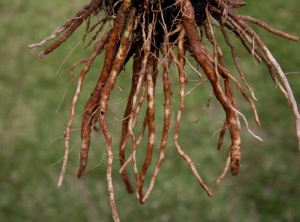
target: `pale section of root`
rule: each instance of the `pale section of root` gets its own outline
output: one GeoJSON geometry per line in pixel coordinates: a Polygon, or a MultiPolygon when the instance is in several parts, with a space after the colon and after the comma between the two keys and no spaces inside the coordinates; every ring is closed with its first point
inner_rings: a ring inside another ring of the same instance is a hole
{"type": "Polygon", "coordinates": [[[258,136],[253,132],[250,130],[248,122],[246,118],[243,114],[233,107],[231,107],[232,109],[242,117],[244,121],[248,132],[255,138],[260,141],[263,141],[263,139],[258,136]]]}
{"type": "MultiPolygon", "coordinates": [[[[152,150],[149,150],[149,144],[148,142],[147,154],[140,176],[139,186],[140,194],[140,201],[143,205],[151,193],[154,187],[155,182],[159,172],[160,167],[164,159],[164,153],[166,146],[170,124],[170,97],[171,95],[169,70],[171,59],[167,52],[173,49],[169,48],[169,36],[174,34],[178,32],[180,28],[175,29],[173,32],[167,33],[167,29],[165,24],[163,15],[160,9],[162,19],[162,23],[165,33],[163,45],[163,58],[164,58],[162,63],[164,71],[163,72],[163,84],[165,99],[164,108],[165,106],[164,113],[164,124],[161,143],[159,155],[159,159],[156,164],[153,175],[151,179],[150,184],[146,192],[145,197],[142,191],[143,187],[143,183],[145,178],[145,173],[150,163],[152,156],[152,150]]],[[[150,134],[154,132],[154,128],[150,126],[154,124],[154,118],[151,118],[151,113],[154,113],[154,107],[148,107],[147,113],[149,117],[149,134],[148,138],[155,138],[150,134]]],[[[157,71],[153,69],[154,73],[153,77],[149,76],[147,79],[151,79],[157,76],[157,71]]],[[[155,83],[153,84],[148,80],[150,86],[155,87],[155,83]]]]}
{"type": "Polygon", "coordinates": [[[175,126],[174,135],[174,144],[178,152],[182,157],[189,165],[191,169],[199,183],[203,188],[206,192],[208,196],[212,197],[213,195],[209,188],[205,185],[202,179],[198,173],[194,163],[191,159],[181,148],[178,142],[180,123],[182,111],[184,108],[184,94],[186,82],[185,83],[186,80],[184,76],[180,76],[180,103],[177,114],[175,126]]]}
{"type": "Polygon", "coordinates": [[[295,41],[299,41],[299,37],[295,36],[289,34],[276,29],[265,23],[260,20],[254,18],[250,16],[249,16],[242,15],[238,17],[244,21],[248,21],[260,26],[265,29],[274,34],[285,38],[288,39],[295,41]]]}
{"type": "Polygon", "coordinates": [[[63,66],[68,59],[76,49],[81,43],[81,41],[79,41],[73,48],[62,62],[58,69],[56,73],[59,74],[60,71],[63,66]]]}
{"type": "Polygon", "coordinates": [[[227,154],[226,163],[222,173],[216,181],[216,184],[219,184],[220,182],[225,176],[228,171],[231,161],[230,149],[228,149],[227,154]]]}
{"type": "MultiPolygon", "coordinates": [[[[80,10],[74,17],[67,21],[64,25],[57,28],[51,35],[47,37],[43,40],[40,42],[32,44],[28,46],[30,49],[43,46],[46,43],[54,39],[60,35],[62,33],[74,25],[78,20],[82,19],[83,13],[84,15],[85,10],[80,10]]],[[[86,5],[86,6],[90,7],[91,6],[90,4],[86,5]]]]}
{"type": "MultiPolygon", "coordinates": [[[[136,138],[134,134],[133,129],[137,120],[137,115],[138,111],[137,109],[139,106],[136,107],[136,104],[137,96],[140,90],[141,84],[142,86],[142,81],[144,77],[144,72],[140,72],[139,75],[138,83],[136,89],[135,95],[133,97],[133,109],[129,119],[128,127],[128,131],[132,140],[132,152],[130,156],[127,161],[126,161],[122,167],[124,169],[130,161],[133,165],[134,174],[136,182],[136,184],[138,184],[139,178],[138,173],[139,175],[136,160],[136,152],[139,146],[139,142],[136,138]]],[[[136,189],[136,195],[139,200],[139,195],[136,189]]],[[[142,100],[139,101],[144,101],[145,96],[142,96],[142,100]]],[[[144,123],[147,124],[147,121],[144,121],[144,123]]],[[[143,57],[145,58],[143,59],[149,59],[147,58],[143,57]]],[[[143,126],[144,129],[146,125],[143,126]]],[[[144,130],[141,131],[144,132],[144,130]]],[[[144,133],[140,134],[143,135],[143,134],[144,133]]],[[[142,137],[143,136],[139,137],[142,138],[142,137]]]]}
{"type": "MultiPolygon", "coordinates": [[[[300,115],[298,110],[298,106],[293,94],[292,90],[284,72],[282,70],[279,64],[273,56],[272,54],[259,37],[251,28],[246,25],[243,21],[239,20],[238,24],[245,28],[247,27],[246,31],[256,39],[257,44],[265,54],[269,61],[275,69],[277,72],[284,86],[284,89],[278,81],[275,82],[278,87],[288,101],[294,113],[296,120],[296,130],[297,134],[298,144],[299,154],[300,152],[300,115]]],[[[298,38],[292,39],[292,37],[290,36],[282,35],[282,33],[276,32],[281,36],[296,41],[300,40],[298,38]]]]}
{"type": "MultiPolygon", "coordinates": [[[[144,43],[143,48],[143,55],[141,63],[141,68],[138,74],[138,83],[136,87],[136,90],[132,99],[132,111],[129,120],[128,127],[128,131],[132,139],[132,144],[133,148],[131,156],[132,161],[133,165],[136,182],[137,185],[139,184],[139,177],[136,162],[136,153],[138,146],[133,130],[135,122],[137,121],[137,113],[138,115],[136,108],[137,96],[140,90],[141,84],[142,86],[142,81],[144,78],[144,74],[145,74],[151,47],[153,30],[155,25],[156,20],[156,16],[153,17],[153,21],[148,26],[147,34],[145,28],[146,16],[144,12],[143,16],[142,29],[144,43]]],[[[140,196],[138,190],[139,188],[137,187],[136,194],[137,198],[140,199],[140,196]]],[[[125,168],[128,161],[126,161],[122,167],[125,168]]]]}
{"type": "MultiPolygon", "coordinates": [[[[100,100],[100,113],[99,120],[102,131],[106,141],[106,150],[108,158],[107,163],[107,169],[106,176],[108,188],[108,191],[113,218],[115,222],[120,221],[117,210],[114,197],[114,192],[112,180],[113,153],[112,150],[112,137],[109,131],[106,120],[106,114],[108,107],[108,102],[110,95],[110,93],[114,86],[117,78],[122,68],[128,52],[128,48],[131,42],[135,15],[136,11],[135,8],[132,8],[129,14],[127,19],[125,28],[120,41],[120,45],[114,61],[114,65],[106,82],[101,93],[100,100]]],[[[129,8],[130,0],[124,1],[125,7],[129,8]]]]}
{"type": "Polygon", "coordinates": [[[139,195],[140,196],[140,200],[142,200],[144,195],[143,192],[143,187],[146,174],[149,166],[151,162],[153,149],[154,145],[155,135],[155,113],[154,92],[154,83],[152,75],[153,75],[153,67],[154,57],[150,56],[149,55],[149,59],[146,70],[147,94],[147,98],[148,106],[147,110],[148,130],[148,141],[146,155],[139,177],[139,182],[137,186],[139,195]]]}
{"type": "MultiPolygon", "coordinates": [[[[90,58],[85,61],[85,65],[80,74],[78,81],[77,89],[72,101],[70,109],[70,113],[68,123],[66,129],[64,133],[65,141],[65,152],[64,156],[63,163],[57,186],[58,190],[59,189],[61,188],[66,169],[68,159],[69,149],[70,137],[70,133],[72,126],[73,121],[74,119],[75,111],[75,107],[80,95],[82,89],[82,85],[86,74],[89,70],[91,65],[95,59],[98,54],[103,50],[107,42],[110,32],[109,30],[101,39],[97,47],[92,54],[90,58]]],[[[84,141],[83,144],[85,144],[84,141]]]]}
{"type": "Polygon", "coordinates": [[[57,28],[51,35],[45,38],[45,39],[40,42],[29,45],[28,48],[30,49],[43,46],[43,45],[49,41],[54,39],[59,35],[66,30],[66,27],[64,26],[60,26],[62,27],[57,28]]]}
{"type": "Polygon", "coordinates": [[[252,97],[256,102],[257,100],[257,99],[252,88],[246,80],[244,73],[241,68],[238,61],[236,54],[236,50],[234,46],[230,41],[228,36],[225,30],[223,25],[221,25],[221,31],[224,37],[226,43],[231,49],[231,54],[234,61],[236,67],[243,81],[243,82],[249,91],[252,97]]]}
{"type": "MultiPolygon", "coordinates": [[[[200,39],[196,32],[194,25],[195,18],[193,8],[189,0],[183,0],[177,3],[180,4],[184,4],[185,14],[182,19],[182,24],[186,30],[188,39],[190,43],[190,49],[193,53],[194,57],[205,73],[210,82],[213,87],[214,92],[215,96],[218,100],[222,106],[226,114],[226,120],[230,124],[231,144],[230,150],[231,162],[231,171],[233,175],[237,175],[240,170],[241,155],[240,148],[241,141],[240,134],[240,127],[239,120],[236,113],[233,108],[235,108],[236,104],[233,92],[229,81],[228,74],[226,75],[228,72],[224,64],[221,52],[220,51],[218,56],[218,51],[217,44],[214,44],[214,57],[210,52],[199,40],[200,39]],[[223,77],[224,83],[224,90],[220,80],[221,75],[223,77]]],[[[213,38],[211,38],[211,42],[215,43],[214,42],[213,38]]]]}
{"type": "MultiPolygon", "coordinates": [[[[155,182],[160,170],[160,168],[164,160],[164,155],[170,127],[170,121],[171,99],[171,82],[169,74],[170,59],[166,58],[163,64],[164,68],[163,79],[164,93],[165,97],[164,110],[164,125],[161,143],[160,147],[159,158],[155,166],[153,175],[151,179],[150,184],[143,198],[142,197],[141,203],[145,203],[148,198],[152,192],[154,188],[155,182]]],[[[169,42],[168,38],[169,38],[168,34],[164,37],[164,41],[163,50],[164,57],[168,56],[166,51],[169,51],[178,68],[179,71],[184,72],[184,50],[183,45],[185,33],[183,28],[182,30],[179,25],[177,31],[181,31],[178,37],[178,61],[172,49],[166,50],[169,42]]]]}
{"type": "MultiPolygon", "coordinates": [[[[128,15],[129,11],[128,10],[129,5],[125,0],[122,4],[118,12],[112,29],[112,33],[110,34],[108,42],[106,48],[104,63],[100,76],[96,85],[92,93],[85,106],[85,110],[84,114],[82,118],[81,136],[83,141],[87,141],[87,147],[89,147],[90,138],[93,124],[99,115],[94,115],[94,111],[99,109],[99,102],[103,88],[107,82],[108,78],[109,78],[110,72],[115,66],[113,65],[116,58],[115,56],[120,46],[119,42],[120,40],[120,34],[122,35],[125,27],[126,19],[128,15]]],[[[80,178],[86,167],[88,160],[88,149],[81,149],[80,156],[80,166],[77,174],[78,178],[80,178]]]]}
{"type": "Polygon", "coordinates": [[[276,85],[283,94],[288,100],[289,102],[288,94],[284,88],[281,84],[277,79],[277,78],[274,74],[272,69],[273,64],[271,64],[269,60],[263,55],[262,55],[258,49],[259,47],[266,55],[266,53],[263,48],[267,48],[256,33],[255,33],[253,29],[246,24],[241,20],[240,20],[236,17],[228,17],[228,21],[238,30],[242,30],[242,36],[246,38],[251,40],[247,41],[252,45],[252,49],[265,63],[268,67],[269,68],[269,72],[276,85]],[[248,33],[252,38],[254,40],[249,39],[248,33]]]}
{"type": "MultiPolygon", "coordinates": [[[[139,49],[140,45],[139,45],[136,50],[133,59],[132,72],[133,72],[131,84],[131,89],[128,98],[127,104],[124,112],[122,124],[122,128],[121,139],[119,147],[119,151],[120,165],[122,169],[126,159],[125,154],[127,142],[130,137],[130,136],[128,132],[128,123],[132,109],[132,99],[136,89],[138,76],[138,73],[140,69],[140,64],[141,54],[139,49]]],[[[124,182],[128,192],[131,193],[134,193],[131,183],[130,179],[127,172],[126,168],[123,168],[123,169],[119,171],[122,176],[123,182],[124,182]]]]}
{"type": "Polygon", "coordinates": [[[212,193],[210,190],[204,183],[202,179],[198,173],[194,163],[191,159],[181,148],[178,142],[179,133],[180,123],[182,112],[184,108],[185,93],[185,89],[187,82],[187,80],[184,72],[180,70],[179,74],[180,90],[179,94],[180,98],[180,103],[178,108],[176,120],[174,128],[174,144],[178,152],[182,157],[189,165],[192,171],[200,184],[206,192],[208,196],[212,197],[212,193]]]}
{"type": "Polygon", "coordinates": [[[224,123],[221,129],[220,130],[219,138],[218,141],[217,146],[217,150],[220,150],[222,146],[223,142],[224,136],[228,127],[228,124],[227,120],[224,120],[224,123]]]}
{"type": "Polygon", "coordinates": [[[106,144],[107,160],[107,170],[106,175],[110,204],[114,221],[114,222],[118,222],[120,221],[117,210],[114,197],[114,192],[112,180],[112,174],[113,158],[114,156],[112,150],[112,138],[110,133],[109,132],[106,121],[104,116],[101,115],[99,119],[102,130],[106,140],[106,144]]]}
{"type": "MultiPolygon", "coordinates": [[[[130,98],[130,103],[135,96],[135,101],[132,103],[137,106],[134,109],[132,106],[131,114],[125,118],[127,118],[130,120],[131,117],[132,122],[130,122],[131,126],[128,123],[127,130],[129,130],[129,126],[132,130],[137,122],[137,116],[144,101],[146,94],[146,89],[145,84],[141,84],[144,77],[143,73],[138,73],[139,77],[137,82],[138,82],[136,86],[133,86],[135,91],[134,90],[134,94],[132,98],[130,98]],[[142,88],[142,92],[138,103],[136,105],[136,100],[139,93],[141,86],[142,88]]],[[[141,131],[138,140],[134,139],[135,143],[133,143],[133,149],[137,149],[144,136],[145,129],[147,125],[148,119],[147,121],[147,116],[145,116],[141,131]]],[[[122,173],[130,162],[132,161],[132,152],[131,154],[127,160],[122,164],[120,169],[119,172],[122,173]]],[[[121,144],[121,148],[119,149],[125,150],[126,144],[130,135],[129,131],[124,138],[122,138],[121,144]]]]}
{"type": "MultiPolygon", "coordinates": [[[[144,136],[145,129],[148,123],[147,116],[145,116],[144,120],[139,136],[137,140],[135,138],[135,142],[133,145],[133,149],[138,149],[139,146],[144,136]]],[[[146,90],[144,86],[143,87],[142,94],[140,98],[140,100],[135,111],[137,113],[138,113],[144,100],[146,94],[146,90]]],[[[133,161],[133,153],[131,153],[127,160],[124,162],[119,171],[119,173],[122,173],[129,163],[133,161]]],[[[136,116],[132,124],[132,126],[130,126],[130,127],[134,128],[137,121],[137,120],[136,116]]],[[[122,141],[122,143],[121,148],[125,147],[126,143],[128,139],[126,137],[126,140],[122,141]]],[[[137,168],[136,169],[137,171],[137,168]]]]}
{"type": "Polygon", "coordinates": [[[75,16],[71,19],[66,22],[63,26],[56,31],[55,30],[54,35],[52,35],[41,42],[39,43],[30,45],[29,48],[37,47],[42,45],[44,44],[53,38],[57,37],[58,36],[63,32],[64,32],[64,34],[50,46],[38,55],[41,59],[42,58],[57,48],[71,36],[74,32],[85,20],[89,18],[92,13],[95,15],[99,13],[99,8],[101,4],[102,0],[92,0],[91,2],[85,5],[83,9],[77,12],[75,16]]]}
{"type": "MultiPolygon", "coordinates": [[[[254,40],[261,50],[262,50],[269,61],[264,60],[267,64],[269,66],[268,62],[274,67],[278,74],[284,86],[284,89],[282,86],[277,80],[275,76],[271,76],[273,77],[275,82],[279,89],[287,99],[293,111],[296,118],[296,127],[298,143],[299,153],[300,151],[300,115],[298,109],[297,103],[295,99],[292,91],[288,81],[278,62],[275,59],[269,50],[254,31],[242,21],[242,20],[249,21],[258,25],[275,34],[294,41],[298,41],[300,38],[285,33],[275,29],[271,27],[267,24],[260,21],[252,18],[248,16],[240,16],[241,20],[236,17],[228,17],[228,19],[232,25],[234,25],[239,31],[244,29],[243,36],[246,37],[247,35],[246,33],[250,34],[253,38],[253,49],[255,49],[254,40]]],[[[269,67],[269,71],[271,68],[269,67]]]]}
{"type": "Polygon", "coordinates": [[[202,78],[202,74],[192,65],[186,57],[185,56],[185,60],[192,69],[196,72],[200,79],[202,78]]]}
{"type": "Polygon", "coordinates": [[[282,70],[279,64],[275,59],[266,46],[262,47],[262,48],[268,58],[273,65],[281,79],[282,82],[285,87],[287,93],[287,97],[291,107],[293,111],[296,118],[296,128],[298,143],[299,155],[300,153],[300,115],[298,110],[298,106],[294,96],[291,88],[285,74],[282,70]]]}
{"type": "MultiPolygon", "coordinates": [[[[211,43],[214,47],[214,61],[210,61],[215,63],[215,71],[217,75],[219,75],[218,68],[222,70],[223,78],[230,78],[236,85],[244,97],[249,103],[252,109],[256,123],[260,125],[259,119],[255,105],[251,98],[246,94],[245,90],[237,80],[224,68],[222,67],[225,67],[225,63],[223,59],[223,54],[221,49],[215,38],[215,35],[213,30],[209,19],[207,19],[207,23],[204,24],[206,35],[211,43]]],[[[245,78],[243,73],[239,67],[237,60],[235,55],[234,48],[230,43],[228,38],[227,37],[224,32],[223,34],[227,44],[231,46],[232,52],[232,57],[243,81],[246,86],[250,92],[253,98],[256,100],[252,89],[247,82],[245,78]]],[[[227,91],[227,96],[232,99],[231,100],[231,101],[234,106],[235,102],[233,97],[233,93],[229,93],[233,90],[229,89],[227,91]]],[[[206,15],[208,18],[210,14],[209,13],[207,8],[206,10],[206,15]]],[[[230,84],[225,84],[225,88],[227,87],[231,88],[230,84]]]]}

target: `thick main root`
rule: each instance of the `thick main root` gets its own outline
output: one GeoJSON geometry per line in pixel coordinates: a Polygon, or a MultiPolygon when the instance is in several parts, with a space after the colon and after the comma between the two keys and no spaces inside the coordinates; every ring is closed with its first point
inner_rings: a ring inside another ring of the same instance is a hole
{"type": "Polygon", "coordinates": [[[164,159],[167,142],[171,128],[172,92],[170,70],[170,66],[173,62],[177,68],[180,87],[179,93],[180,103],[177,109],[173,142],[178,152],[189,165],[197,180],[206,192],[208,196],[212,196],[212,192],[202,180],[192,159],[183,150],[178,142],[181,116],[184,106],[186,91],[187,77],[185,71],[185,64],[189,63],[185,58],[185,51],[189,52],[203,71],[212,88],[213,94],[219,102],[225,113],[226,118],[220,132],[217,148],[221,149],[227,128],[230,133],[231,144],[228,150],[227,159],[223,172],[216,182],[219,183],[230,167],[233,175],[239,174],[241,162],[241,130],[240,117],[242,117],[248,131],[257,139],[262,140],[250,130],[246,118],[239,110],[233,89],[235,85],[252,108],[255,121],[259,125],[259,119],[254,102],[256,98],[251,87],[247,82],[245,74],[239,65],[234,45],[230,41],[228,34],[234,34],[250,54],[260,63],[265,63],[274,82],[286,98],[296,117],[296,128],[300,148],[300,117],[294,97],[286,77],[278,64],[268,49],[251,27],[245,21],[258,25],[274,34],[295,41],[300,39],[275,29],[265,23],[252,17],[237,14],[236,9],[247,4],[241,0],[168,0],[163,1],[133,0],[114,1],[102,0],[93,0],[72,18],[41,42],[28,46],[31,48],[43,46],[47,41],[61,37],[38,55],[43,57],[57,48],[70,37],[73,32],[87,19],[87,29],[82,39],[86,39],[89,33],[95,32],[86,47],[95,42],[92,54],[89,58],[79,61],[72,68],[79,64],[85,64],[79,75],[78,84],[71,106],[69,120],[64,134],[65,138],[65,154],[58,185],[60,189],[64,176],[68,158],[70,134],[75,113],[75,107],[80,94],[85,77],[95,59],[101,52],[105,51],[104,63],[97,83],[84,109],[81,128],[80,166],[77,175],[79,179],[87,166],[92,129],[98,120],[106,141],[107,163],[107,181],[109,197],[114,220],[120,221],[115,204],[112,177],[112,169],[114,156],[112,146],[112,139],[106,118],[106,114],[108,110],[110,94],[120,73],[130,58],[133,58],[131,87],[122,123],[122,130],[119,149],[120,171],[128,192],[135,193],[141,203],[145,203],[154,188],[157,177],[164,159]],[[156,138],[155,103],[155,92],[157,78],[162,78],[164,97],[163,129],[160,141],[159,154],[148,189],[144,191],[146,177],[152,158],[156,138]],[[241,83],[230,73],[225,64],[222,50],[215,38],[215,30],[220,30],[226,43],[230,48],[233,61],[240,75],[241,83]],[[140,170],[137,162],[137,153],[147,128],[147,134],[146,154],[140,170]],[[134,130],[144,103],[148,106],[138,135],[134,130]],[[205,46],[202,40],[204,33],[213,48],[212,52],[205,46]],[[134,182],[130,181],[127,169],[133,164],[134,182]],[[125,156],[127,146],[130,141],[132,149],[129,157],[125,156]],[[98,21],[90,28],[91,16],[98,16],[98,21]],[[160,63],[162,67],[162,73],[158,72],[160,63]],[[105,28],[111,23],[110,29],[105,28]]]}

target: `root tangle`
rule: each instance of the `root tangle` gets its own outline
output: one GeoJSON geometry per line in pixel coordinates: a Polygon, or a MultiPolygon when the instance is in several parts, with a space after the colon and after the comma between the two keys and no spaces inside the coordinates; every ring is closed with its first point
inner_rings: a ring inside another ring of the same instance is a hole
{"type": "Polygon", "coordinates": [[[181,117],[184,108],[186,92],[187,78],[185,71],[185,63],[191,64],[185,58],[186,51],[190,53],[204,73],[212,88],[213,94],[220,104],[225,113],[225,119],[219,134],[217,149],[221,148],[226,130],[230,133],[231,142],[223,172],[216,181],[218,183],[222,180],[230,167],[232,175],[238,175],[240,171],[242,151],[240,116],[245,122],[247,130],[256,138],[262,140],[250,131],[246,118],[239,110],[233,87],[237,88],[251,107],[256,123],[260,124],[254,101],[256,100],[253,90],[246,80],[246,75],[239,65],[234,45],[230,41],[228,34],[234,34],[250,54],[257,62],[266,64],[270,74],[276,85],[286,98],[296,117],[296,127],[300,148],[300,117],[294,97],[286,77],[279,65],[260,38],[246,22],[256,24],[272,33],[297,42],[299,38],[274,29],[267,24],[250,16],[238,15],[236,9],[247,4],[241,0],[156,0],[152,1],[144,0],[93,0],[86,5],[78,13],[41,42],[29,46],[29,48],[39,47],[54,39],[59,38],[38,55],[42,58],[63,44],[83,22],[87,20],[87,27],[83,39],[87,38],[89,33],[94,33],[86,47],[94,43],[93,51],[90,57],[75,64],[72,69],[79,64],[85,64],[79,75],[77,88],[71,104],[69,120],[64,134],[65,138],[65,154],[57,188],[61,187],[66,168],[68,158],[70,134],[75,113],[75,107],[81,93],[85,77],[96,57],[104,51],[105,55],[104,63],[96,85],[84,108],[81,127],[80,167],[76,176],[81,177],[87,165],[91,136],[95,123],[99,122],[101,130],[106,140],[107,166],[106,176],[110,203],[114,221],[120,221],[114,199],[114,193],[112,179],[112,171],[114,156],[112,145],[112,137],[106,117],[109,105],[109,99],[118,77],[130,58],[133,58],[131,86],[122,122],[122,129],[119,148],[120,172],[123,180],[129,193],[134,193],[141,203],[145,203],[152,191],[164,160],[167,143],[171,129],[171,112],[175,110],[175,122],[173,143],[180,156],[187,162],[196,178],[209,197],[213,194],[200,176],[193,161],[183,150],[179,144],[179,133],[181,117]],[[145,190],[145,179],[153,156],[155,141],[159,136],[156,131],[155,110],[155,93],[157,78],[161,78],[164,96],[163,113],[163,127],[159,145],[158,158],[155,163],[149,186],[145,190]],[[242,82],[238,81],[228,70],[224,61],[222,49],[215,38],[215,33],[219,30],[231,52],[232,59],[239,73],[242,82]],[[177,107],[172,106],[172,77],[170,71],[171,63],[176,66],[180,85],[179,94],[180,101],[177,107]],[[146,154],[140,168],[136,158],[141,158],[137,153],[143,139],[147,138],[146,154]],[[146,104],[146,109],[139,133],[135,130],[143,104],[146,104]],[[131,181],[128,172],[128,167],[133,167],[134,181],[131,181]],[[212,46],[212,52],[204,43],[203,38],[207,38],[212,46]],[[97,16],[98,21],[91,26],[91,16],[97,16]],[[126,150],[130,142],[131,150],[126,150]],[[129,157],[124,155],[130,151],[129,157]]]}

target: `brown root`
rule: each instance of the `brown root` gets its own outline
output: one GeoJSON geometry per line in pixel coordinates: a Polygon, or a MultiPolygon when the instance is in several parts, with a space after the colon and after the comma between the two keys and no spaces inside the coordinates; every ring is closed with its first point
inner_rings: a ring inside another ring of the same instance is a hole
{"type": "Polygon", "coordinates": [[[85,64],[79,75],[77,88],[71,104],[69,120],[64,134],[65,138],[65,154],[63,160],[63,164],[57,188],[61,187],[67,164],[69,149],[70,134],[75,113],[75,107],[81,92],[85,77],[96,58],[101,52],[105,50],[105,58],[98,81],[84,108],[81,126],[80,166],[76,176],[81,177],[87,165],[92,130],[101,130],[106,142],[107,164],[106,178],[111,209],[114,221],[120,221],[114,198],[114,192],[112,180],[112,173],[114,156],[112,144],[113,136],[109,130],[109,121],[105,118],[109,107],[109,98],[119,76],[128,61],[133,58],[131,86],[122,122],[122,129],[119,147],[120,172],[128,193],[134,193],[141,203],[144,204],[153,190],[164,159],[169,135],[171,129],[172,91],[172,80],[170,74],[170,64],[175,64],[179,78],[179,94],[180,104],[175,108],[176,115],[173,142],[178,153],[188,164],[194,175],[208,196],[212,196],[212,192],[201,178],[192,159],[185,153],[179,144],[179,132],[182,113],[184,109],[185,98],[191,91],[186,92],[187,79],[185,71],[185,63],[191,66],[201,79],[192,89],[201,86],[207,79],[212,88],[213,96],[217,99],[225,113],[225,119],[219,135],[217,150],[221,149],[227,128],[229,130],[231,143],[227,153],[226,162],[222,172],[215,183],[219,183],[225,176],[230,166],[232,175],[239,175],[241,163],[241,131],[240,116],[244,120],[247,131],[257,139],[262,140],[250,130],[246,118],[238,108],[238,103],[235,93],[239,92],[249,104],[253,112],[254,119],[259,126],[260,122],[255,105],[256,98],[254,91],[246,79],[247,75],[242,69],[239,64],[235,47],[230,40],[229,34],[235,35],[253,58],[260,63],[266,63],[270,76],[286,98],[293,111],[296,118],[296,128],[300,152],[300,116],[294,96],[285,75],[267,47],[246,21],[257,25],[276,35],[295,41],[299,38],[275,29],[260,20],[247,16],[237,14],[236,8],[247,5],[243,0],[196,0],[161,1],[125,0],[121,1],[91,0],[92,1],[81,9],[78,13],[41,42],[30,45],[29,48],[39,47],[51,40],[59,38],[38,55],[43,57],[59,47],[66,41],[83,22],[87,21],[85,33],[82,40],[86,40],[88,35],[93,33],[85,48],[95,43],[91,56],[74,64],[71,68],[72,72],[78,64],[85,64]],[[163,126],[158,155],[148,188],[144,193],[145,183],[155,150],[156,131],[155,92],[157,87],[156,81],[161,77],[164,97],[163,126]],[[234,77],[226,66],[222,49],[215,37],[215,31],[220,31],[226,44],[230,48],[232,60],[238,70],[239,78],[234,77]],[[147,137],[146,153],[140,167],[137,160],[141,158],[139,151],[142,140],[147,137]],[[185,56],[186,51],[190,52],[193,58],[200,67],[201,71],[192,66],[185,56]],[[147,107],[143,120],[138,129],[138,118],[145,102],[147,107]],[[209,50],[204,43],[203,38],[207,38],[214,50],[209,50]],[[129,166],[133,167],[134,182],[130,181],[129,166]],[[90,17],[99,15],[98,19],[93,25],[90,17]],[[94,126],[99,121],[100,125],[99,129],[94,126]],[[130,142],[132,150],[126,149],[130,142]],[[163,68],[162,73],[159,68],[160,63],[163,68]],[[205,78],[201,76],[200,72],[205,74],[205,78]],[[129,157],[124,155],[129,152],[129,157]],[[107,31],[109,24],[111,29],[107,31]]]}

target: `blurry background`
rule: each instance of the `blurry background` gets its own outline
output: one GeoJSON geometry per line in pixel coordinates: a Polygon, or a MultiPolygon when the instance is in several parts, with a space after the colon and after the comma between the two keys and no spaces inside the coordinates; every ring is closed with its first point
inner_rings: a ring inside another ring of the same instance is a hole
{"type": "MultiPolygon", "coordinates": [[[[72,73],[67,69],[78,60],[88,57],[92,49],[84,50],[80,40],[85,28],[80,29],[56,51],[42,59],[36,57],[42,49],[28,49],[28,45],[42,40],[74,14],[88,1],[63,1],[59,0],[45,1],[34,0],[26,1],[17,0],[13,1],[1,0],[0,5],[0,89],[1,97],[0,120],[0,221],[112,221],[107,194],[105,177],[106,163],[104,140],[100,133],[94,133],[90,153],[89,168],[80,181],[76,176],[79,147],[78,140],[81,114],[86,101],[94,86],[102,67],[102,59],[98,57],[87,77],[78,106],[71,143],[74,147],[70,155],[64,183],[60,191],[55,188],[62,163],[58,162],[64,155],[64,140],[61,136],[68,120],[69,108],[76,85],[76,80],[80,67],[72,73]]],[[[239,95],[239,108],[248,118],[251,129],[265,140],[260,143],[246,131],[243,123],[242,171],[238,177],[232,177],[229,172],[220,185],[215,185],[215,180],[223,170],[229,141],[228,135],[221,151],[215,150],[218,136],[213,134],[221,128],[224,114],[216,99],[212,99],[209,109],[202,111],[209,96],[210,88],[208,83],[194,90],[186,98],[186,108],[183,114],[180,135],[180,145],[193,159],[201,176],[214,193],[214,198],[209,198],[198,184],[187,164],[177,153],[172,144],[167,148],[165,161],[161,169],[154,191],[145,205],[140,205],[133,195],[128,195],[118,172],[119,160],[115,160],[114,177],[116,204],[122,221],[249,221],[300,221],[300,163],[293,114],[287,102],[270,78],[265,65],[257,65],[236,40],[239,60],[258,99],[256,103],[261,122],[261,127],[255,125],[250,107],[243,98],[239,95]]],[[[300,35],[300,27],[298,23],[300,12],[300,2],[295,0],[287,1],[273,0],[273,2],[249,1],[247,6],[238,11],[243,14],[247,14],[262,20],[276,28],[295,35],[300,35]]],[[[287,75],[296,98],[300,103],[300,80],[299,76],[300,46],[298,42],[294,42],[275,36],[260,28],[253,26],[281,65],[284,72],[298,72],[287,75]]],[[[117,154],[121,121],[131,75],[130,65],[119,78],[118,83],[125,93],[115,90],[110,101],[110,113],[108,117],[114,137],[114,150],[117,154]]],[[[160,80],[157,86],[157,124],[161,123],[163,97],[160,80]]],[[[172,72],[174,101],[173,106],[175,111],[178,105],[177,75],[175,67],[172,72]]],[[[191,89],[198,76],[190,69],[187,69],[191,89]]],[[[228,64],[233,65],[229,58],[230,49],[224,45],[224,53],[228,54],[228,64]]],[[[233,74],[237,76],[236,68],[229,66],[233,74]]]]}

